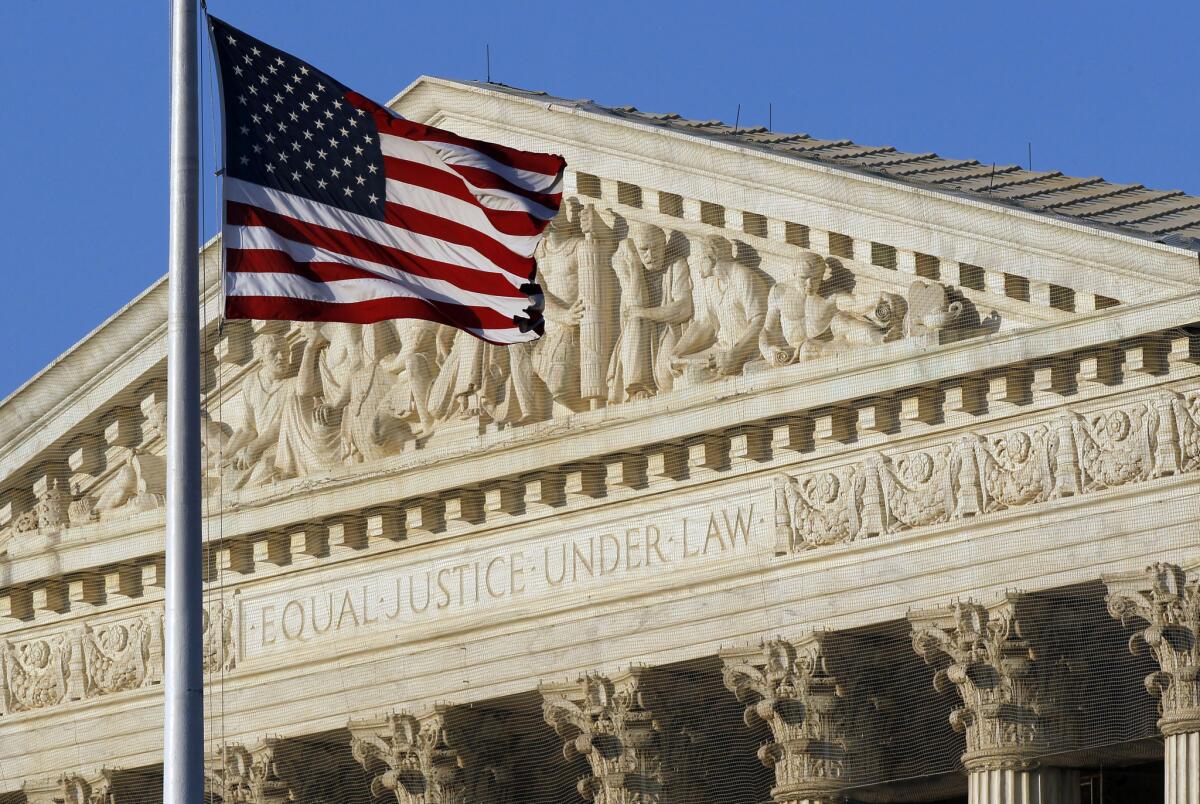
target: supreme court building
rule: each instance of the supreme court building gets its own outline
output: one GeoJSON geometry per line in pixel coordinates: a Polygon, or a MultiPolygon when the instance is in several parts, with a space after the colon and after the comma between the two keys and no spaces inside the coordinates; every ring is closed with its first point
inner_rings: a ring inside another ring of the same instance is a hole
{"type": "MultiPolygon", "coordinates": [[[[711,804],[1200,802],[1200,199],[1168,191],[597,105],[499,85],[420,78],[392,101],[397,113],[472,137],[567,157],[565,203],[538,252],[548,328],[540,342],[501,349],[424,321],[358,326],[219,321],[219,241],[204,249],[207,789],[213,802],[464,804],[711,804]]],[[[164,432],[166,284],[160,280],[0,405],[0,803],[129,804],[161,800],[164,432]]]]}

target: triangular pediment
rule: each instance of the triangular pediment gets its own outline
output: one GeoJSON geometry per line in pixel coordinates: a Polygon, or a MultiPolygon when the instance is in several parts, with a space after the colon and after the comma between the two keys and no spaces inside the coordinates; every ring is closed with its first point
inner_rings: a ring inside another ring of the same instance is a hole
{"type": "MultiPolygon", "coordinates": [[[[496,350],[461,334],[413,324],[323,327],[318,392],[300,398],[294,378],[305,349],[316,348],[310,327],[216,320],[217,242],[206,247],[205,414],[206,491],[230,508],[253,508],[362,482],[383,484],[358,501],[386,497],[388,479],[454,464],[456,477],[416,480],[408,493],[440,493],[446,484],[494,479],[497,454],[513,477],[546,468],[546,443],[556,444],[585,497],[600,455],[629,452],[648,441],[693,444],[711,428],[770,427],[804,418],[796,443],[899,432],[906,404],[914,422],[938,419],[926,410],[933,396],[967,408],[996,381],[1014,383],[1011,365],[1154,336],[1198,318],[1194,295],[1195,254],[1141,235],[915,184],[770,148],[770,137],[720,137],[707,127],[487,85],[421,78],[392,101],[399,113],[467,135],[567,156],[565,223],[546,241],[541,281],[562,306],[549,317],[548,335],[532,349],[496,350]],[[276,382],[290,402],[272,410],[276,382]],[[281,431],[273,444],[260,444],[264,430],[281,431]],[[274,377],[263,359],[283,365],[274,377]]],[[[165,284],[161,281],[0,405],[0,550],[34,552],[68,529],[84,535],[103,523],[157,521],[162,503],[165,393],[165,284]]],[[[482,502],[463,498],[456,509],[468,521],[482,502]]],[[[335,513],[339,503],[306,503],[305,512],[335,513]]],[[[737,435],[752,453],[761,432],[737,435]]],[[[1180,360],[1192,360],[1192,342],[1185,337],[1182,349],[1180,360]]]]}

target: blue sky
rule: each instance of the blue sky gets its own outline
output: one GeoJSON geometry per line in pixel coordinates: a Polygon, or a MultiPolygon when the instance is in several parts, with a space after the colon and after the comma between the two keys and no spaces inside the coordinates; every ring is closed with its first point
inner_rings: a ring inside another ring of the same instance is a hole
{"type": "MultiPolygon", "coordinates": [[[[1199,4],[1079,2],[942,3],[820,2],[494,2],[413,3],[393,0],[209,0],[212,13],[323,68],[362,93],[384,101],[420,74],[483,79],[485,43],[491,46],[492,80],[567,96],[732,121],[739,102],[744,125],[765,124],[770,102],[776,129],[1001,163],[1024,163],[1032,141],[1034,167],[1200,194],[1200,159],[1196,158],[1199,4]]],[[[121,0],[106,4],[75,0],[4,0],[5,17],[0,30],[0,83],[6,110],[0,130],[6,305],[0,319],[0,395],[7,395],[165,272],[167,205],[167,0],[121,0]]],[[[215,221],[211,181],[206,187],[208,233],[215,221]]]]}

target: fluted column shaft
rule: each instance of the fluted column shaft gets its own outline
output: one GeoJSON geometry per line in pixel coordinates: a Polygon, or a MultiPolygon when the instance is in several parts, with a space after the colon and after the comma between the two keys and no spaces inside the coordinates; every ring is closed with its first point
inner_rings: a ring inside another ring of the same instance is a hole
{"type": "Polygon", "coordinates": [[[1071,769],[1035,767],[1031,768],[983,768],[971,771],[968,775],[968,804],[1080,804],[1079,771],[1071,769]]]}
{"type": "Polygon", "coordinates": [[[1200,731],[1175,733],[1166,737],[1164,749],[1165,758],[1164,779],[1164,801],[1168,804],[1200,804],[1200,731]]]}

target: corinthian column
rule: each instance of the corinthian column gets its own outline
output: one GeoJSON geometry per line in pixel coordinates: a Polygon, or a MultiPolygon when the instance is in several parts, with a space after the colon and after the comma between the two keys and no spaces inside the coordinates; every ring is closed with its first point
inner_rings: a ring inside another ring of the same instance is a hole
{"type": "Polygon", "coordinates": [[[398,804],[509,804],[512,800],[511,767],[512,740],[499,715],[480,709],[464,709],[440,704],[418,716],[401,712],[373,719],[349,721],[353,755],[372,777],[370,791],[372,801],[391,790],[398,804]]]}
{"type": "Polygon", "coordinates": [[[1165,738],[1164,800],[1168,804],[1197,804],[1200,800],[1200,615],[1200,578],[1176,565],[1159,563],[1138,572],[1106,576],[1108,611],[1124,624],[1139,620],[1147,626],[1130,637],[1130,649],[1136,655],[1149,651],[1159,663],[1159,669],[1145,678],[1146,689],[1159,700],[1159,726],[1165,738]]]}
{"type": "Polygon", "coordinates": [[[724,684],[747,706],[744,717],[748,726],[760,720],[769,726],[774,740],[758,749],[759,760],[775,770],[776,782],[770,794],[777,804],[839,804],[845,800],[842,791],[852,776],[855,753],[848,744],[848,709],[839,680],[829,669],[825,633],[819,631],[795,642],[776,639],[756,648],[722,651],[724,684]]]}
{"type": "Polygon", "coordinates": [[[568,759],[583,755],[593,772],[579,781],[578,790],[583,799],[601,804],[691,804],[699,798],[690,769],[694,755],[687,731],[669,726],[665,704],[652,688],[652,669],[635,667],[614,675],[588,674],[573,682],[540,685],[545,720],[565,739],[563,754],[568,759]]]}
{"type": "Polygon", "coordinates": [[[968,775],[969,804],[1079,804],[1078,771],[1043,766],[1039,758],[1051,752],[1068,726],[1055,706],[1064,680],[1061,667],[1050,657],[1035,659],[1033,649],[1019,628],[1016,605],[1021,596],[1010,595],[989,607],[970,602],[909,613],[914,650],[930,664],[938,667],[933,684],[940,692],[954,687],[964,704],[950,713],[951,726],[965,734],[966,750],[961,759],[968,775]]]}

